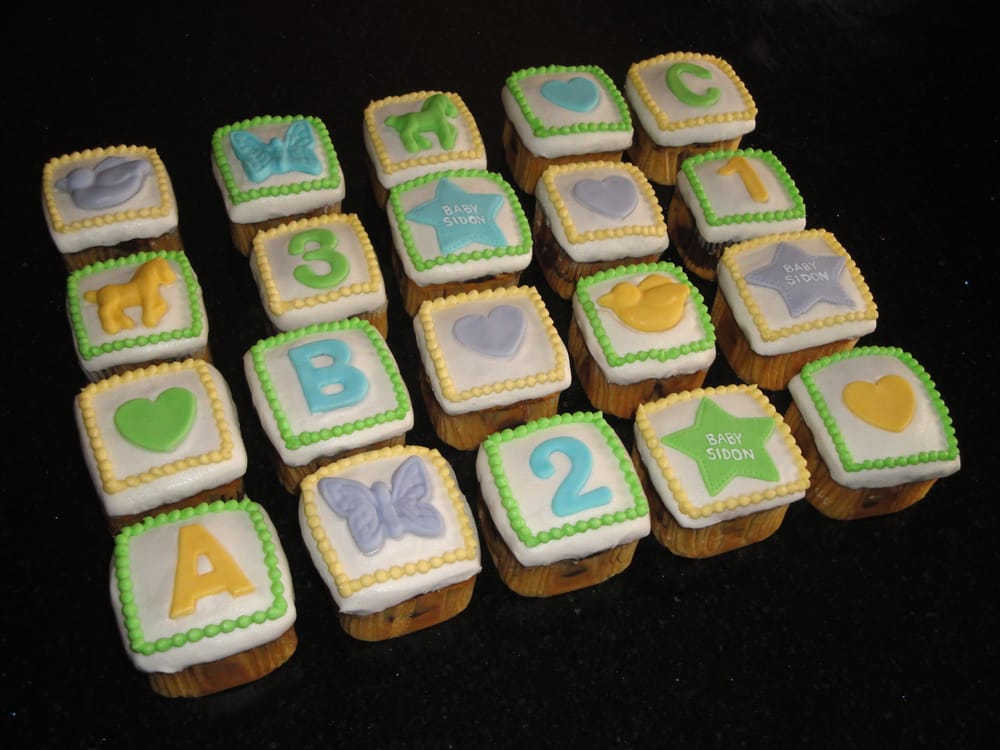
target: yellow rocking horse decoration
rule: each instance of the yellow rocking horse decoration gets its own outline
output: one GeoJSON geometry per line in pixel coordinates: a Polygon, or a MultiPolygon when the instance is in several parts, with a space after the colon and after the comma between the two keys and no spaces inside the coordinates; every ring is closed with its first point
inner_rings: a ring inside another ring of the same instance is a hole
{"type": "Polygon", "coordinates": [[[445,95],[438,93],[430,96],[424,101],[420,110],[403,114],[391,115],[384,120],[387,126],[397,131],[405,149],[411,153],[432,148],[434,144],[422,133],[434,133],[443,149],[450,150],[454,147],[458,130],[448,119],[458,117],[458,109],[454,102],[445,95]]]}
{"type": "Polygon", "coordinates": [[[128,282],[105,285],[99,289],[87,291],[83,296],[86,301],[98,305],[98,314],[103,330],[109,334],[115,334],[122,330],[135,327],[135,321],[125,313],[126,308],[141,307],[141,319],[144,326],[151,328],[157,325],[170,307],[159,291],[161,286],[173,284],[178,278],[165,258],[155,258],[142,264],[134,273],[128,282]]]}

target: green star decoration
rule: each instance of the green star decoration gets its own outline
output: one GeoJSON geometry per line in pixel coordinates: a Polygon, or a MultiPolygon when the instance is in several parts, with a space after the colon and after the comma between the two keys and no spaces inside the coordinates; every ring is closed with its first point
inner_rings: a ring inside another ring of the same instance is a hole
{"type": "Polygon", "coordinates": [[[718,495],[737,475],[767,481],[777,481],[780,477],[778,469],[764,447],[774,428],[775,422],[769,417],[738,417],[731,415],[710,399],[704,397],[699,403],[694,425],[660,438],[665,445],[687,455],[697,463],[702,480],[711,496],[718,495]]]}

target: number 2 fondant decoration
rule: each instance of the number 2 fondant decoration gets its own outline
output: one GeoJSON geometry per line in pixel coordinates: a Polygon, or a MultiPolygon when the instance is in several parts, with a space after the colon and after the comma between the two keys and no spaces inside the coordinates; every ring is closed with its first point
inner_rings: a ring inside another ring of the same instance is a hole
{"type": "Polygon", "coordinates": [[[452,331],[455,338],[464,346],[473,351],[487,356],[506,359],[511,357],[519,350],[526,331],[526,323],[523,311],[518,307],[511,305],[498,305],[486,315],[476,314],[463,316],[454,322],[452,331]]]}
{"type": "Polygon", "coordinates": [[[294,235],[289,243],[288,254],[301,257],[304,261],[326,263],[326,273],[319,273],[307,264],[294,267],[293,276],[302,285],[315,289],[329,289],[340,283],[349,274],[350,266],[345,255],[336,250],[339,241],[335,233],[326,228],[315,228],[294,235]]]}
{"type": "Polygon", "coordinates": [[[253,182],[261,182],[272,176],[293,172],[300,172],[312,175],[322,174],[323,166],[314,149],[314,136],[312,128],[306,120],[294,120],[286,130],[284,137],[273,137],[266,143],[252,133],[236,129],[230,133],[230,140],[234,153],[240,161],[247,178],[253,182]]]}
{"type": "Polygon", "coordinates": [[[598,304],[613,311],[623,324],[638,331],[652,333],[667,331],[676,326],[683,316],[686,302],[691,292],[687,285],[675,282],[665,276],[653,274],[646,277],[637,284],[622,282],[614,286],[612,290],[597,299],[598,304]]]}
{"type": "Polygon", "coordinates": [[[763,182],[749,161],[742,156],[736,155],[731,158],[716,171],[720,176],[729,176],[734,174],[740,177],[747,192],[755,202],[766,203],[770,197],[763,182]]]}
{"type": "Polygon", "coordinates": [[[552,453],[560,453],[569,459],[570,469],[558,487],[552,498],[551,507],[554,514],[563,517],[608,504],[612,498],[612,493],[609,487],[602,485],[584,492],[593,470],[593,460],[591,451],[581,440],[568,436],[558,436],[544,441],[534,448],[529,459],[529,466],[536,477],[543,479],[549,479],[555,474],[556,468],[552,460],[552,453]]]}
{"type": "Polygon", "coordinates": [[[364,372],[350,364],[352,353],[348,344],[338,339],[324,339],[304,344],[288,349],[288,356],[297,374],[305,400],[311,413],[327,412],[354,405],[365,398],[370,384],[364,372]]]}

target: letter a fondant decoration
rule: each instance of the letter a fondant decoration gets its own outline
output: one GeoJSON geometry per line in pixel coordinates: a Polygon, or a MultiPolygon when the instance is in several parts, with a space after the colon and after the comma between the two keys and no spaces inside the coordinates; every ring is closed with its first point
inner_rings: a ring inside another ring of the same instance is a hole
{"type": "Polygon", "coordinates": [[[311,413],[325,412],[353,405],[361,401],[368,392],[369,384],[365,373],[349,364],[351,359],[351,349],[345,342],[336,339],[314,341],[289,349],[288,356],[297,374],[304,397],[311,413]]]}
{"type": "Polygon", "coordinates": [[[194,613],[198,599],[227,591],[234,598],[253,592],[255,588],[228,550],[203,525],[195,523],[181,527],[178,532],[178,550],[170,617],[177,618],[194,613]],[[211,570],[199,573],[199,561],[203,557],[211,564],[211,570]]]}

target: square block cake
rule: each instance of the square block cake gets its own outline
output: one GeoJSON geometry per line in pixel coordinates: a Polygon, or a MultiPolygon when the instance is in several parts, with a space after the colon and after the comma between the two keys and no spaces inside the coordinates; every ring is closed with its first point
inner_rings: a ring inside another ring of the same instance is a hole
{"type": "Polygon", "coordinates": [[[718,267],[718,285],[712,313],[721,351],[740,380],[771,390],[782,390],[805,363],[836,352],[851,349],[859,338],[875,330],[878,313],[871,293],[854,261],[832,233],[821,228],[767,236],[735,244],[726,249],[718,267]]]}
{"type": "Polygon", "coordinates": [[[350,636],[367,641],[380,641],[418,631],[450,619],[468,607],[481,566],[480,547],[474,518],[450,465],[438,451],[421,446],[397,446],[357,454],[324,467],[302,481],[299,509],[300,527],[309,554],[338,607],[342,627],[350,636]]]}
{"type": "Polygon", "coordinates": [[[122,146],[90,149],[53,158],[44,165],[42,177],[42,197],[43,211],[52,240],[61,254],[67,270],[75,270],[96,262],[148,251],[181,249],[177,205],[169,175],[156,149],[143,146],[122,146]]]}
{"type": "Polygon", "coordinates": [[[805,497],[811,505],[830,518],[846,520],[890,514],[904,509],[923,499],[937,480],[959,471],[961,463],[955,431],[947,408],[930,375],[912,355],[896,347],[865,346],[823,357],[805,365],[787,386],[793,400],[786,417],[808,462],[814,480],[805,497]]]}
{"type": "Polygon", "coordinates": [[[624,151],[632,144],[633,126],[625,99],[613,81],[601,67],[594,65],[551,65],[521,69],[509,74],[500,93],[505,115],[503,138],[506,161],[515,183],[523,192],[532,193],[543,171],[552,164],[596,160],[619,161],[624,151]]]}
{"type": "Polygon", "coordinates": [[[370,179],[377,203],[381,208],[385,205],[390,188],[421,176],[446,169],[487,169],[487,154],[477,123],[462,98],[457,93],[437,91],[418,91],[400,96],[392,96],[369,102],[364,112],[363,135],[368,158],[370,179]]]}
{"type": "Polygon", "coordinates": [[[115,532],[152,512],[184,507],[219,498],[236,499],[242,495],[247,458],[236,411],[228,385],[219,371],[205,361],[192,359],[181,362],[167,363],[134,370],[88,385],[76,397],[74,410],[84,458],[110,527],[115,532]]]}
{"type": "Polygon", "coordinates": [[[178,251],[143,252],[115,259],[97,262],[70,273],[67,280],[67,310],[71,332],[80,365],[85,375],[93,382],[135,368],[167,361],[177,361],[191,357],[209,360],[208,325],[201,286],[185,252],[178,251]]]}
{"type": "Polygon", "coordinates": [[[753,131],[756,125],[757,106],[745,85],[728,62],[716,56],[690,52],[674,52],[639,61],[630,66],[623,88],[635,120],[635,139],[627,154],[652,182],[663,185],[675,185],[679,166],[686,158],[709,151],[737,150],[743,137],[753,131]]]}
{"type": "Polygon", "coordinates": [[[266,314],[275,333],[293,330],[312,324],[355,317],[362,318],[373,324],[384,337],[388,334],[387,298],[384,281],[377,256],[367,233],[357,214],[340,213],[292,221],[260,232],[255,236],[250,261],[251,274],[257,285],[266,314]]]}
{"type": "Polygon", "coordinates": [[[599,584],[629,567],[638,541],[650,533],[649,509],[643,489],[621,439],[599,412],[580,412],[544,418],[494,433],[480,444],[475,467],[480,485],[479,514],[483,537],[504,583],[517,594],[544,598],[599,584]]]}
{"type": "Polygon", "coordinates": [[[682,164],[668,208],[667,219],[671,242],[688,270],[705,280],[715,280],[718,261],[725,249],[732,244],[765,235],[804,230],[806,225],[806,208],[800,192],[784,166],[772,152],[758,149],[738,149],[730,151],[711,151],[688,158],[682,164]]]}
{"type": "Polygon", "coordinates": [[[741,384],[679,392],[639,406],[635,416],[633,458],[649,498],[654,537],[676,555],[691,558],[707,558],[769,538],[780,527],[789,504],[804,497],[810,478],[806,462],[787,425],[764,394],[756,386],[741,384]]]}
{"type": "Polygon", "coordinates": [[[422,302],[449,294],[516,285],[532,258],[532,240],[527,218],[513,189],[499,174],[482,170],[447,170],[423,176],[392,187],[389,192],[387,213],[394,244],[393,264],[406,311],[413,316],[422,302]]]}
{"type": "Polygon", "coordinates": [[[334,459],[379,446],[402,444],[413,423],[413,410],[409,394],[394,357],[378,330],[364,319],[352,318],[346,320],[314,324],[257,341],[244,355],[244,367],[254,407],[273,448],[276,465],[282,484],[291,493],[297,493],[301,479],[334,459]]]}
{"type": "Polygon", "coordinates": [[[433,426],[440,440],[461,450],[475,449],[486,436],[501,428],[556,414],[560,394],[570,386],[571,371],[568,353],[536,288],[525,285],[451,295],[423,303],[413,321],[421,362],[421,390],[433,426]]]}
{"type": "Polygon", "coordinates": [[[152,690],[166,697],[200,697],[250,683],[274,671],[292,656],[297,646],[294,592],[288,563],[275,527],[263,507],[245,497],[239,500],[217,501],[148,517],[144,522],[124,527],[115,539],[110,578],[111,602],[126,652],[137,670],[147,674],[152,690]]]}
{"type": "Polygon", "coordinates": [[[320,118],[312,116],[259,116],[219,127],[214,131],[211,142],[212,170],[224,202],[234,246],[244,255],[249,255],[254,237],[258,231],[292,220],[339,212],[346,190],[345,179],[327,126],[320,118]]]}
{"type": "Polygon", "coordinates": [[[536,200],[532,231],[536,259],[549,287],[564,299],[570,299],[578,279],[606,269],[627,263],[656,262],[669,245],[669,235],[662,209],[652,186],[634,165],[621,162],[599,161],[554,165],[544,171],[534,190],[536,200]]]}
{"type": "Polygon", "coordinates": [[[670,393],[701,387],[716,356],[715,332],[701,293],[690,281],[681,268],[669,262],[620,266],[580,279],[573,297],[573,316],[569,331],[568,346],[579,381],[592,404],[603,412],[632,419],[639,404],[670,393]]]}

